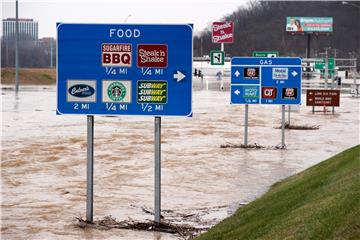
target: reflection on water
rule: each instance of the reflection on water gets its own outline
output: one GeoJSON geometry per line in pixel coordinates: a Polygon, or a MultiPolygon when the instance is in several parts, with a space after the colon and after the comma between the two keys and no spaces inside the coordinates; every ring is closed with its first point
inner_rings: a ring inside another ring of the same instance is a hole
{"type": "Polygon", "coordinates": [[[18,91],[17,93],[15,93],[14,108],[14,112],[18,112],[19,105],[20,99],[18,93],[19,95],[18,91]]]}
{"type": "MultiPolygon", "coordinates": [[[[264,193],[270,185],[277,181],[302,170],[344,149],[359,143],[359,100],[346,97],[341,98],[342,104],[336,115],[310,114],[311,108],[302,106],[299,113],[292,114],[292,123],[299,125],[304,124],[320,125],[320,129],[315,131],[286,131],[287,150],[248,150],[236,148],[220,148],[220,144],[229,143],[237,144],[243,141],[244,106],[229,106],[229,92],[194,92],[194,118],[162,118],[162,209],[183,213],[198,213],[198,221],[189,223],[211,226],[232,213],[240,204],[248,202],[264,193]]],[[[1,231],[3,239],[75,239],[178,239],[170,234],[113,229],[108,231],[92,229],[83,230],[73,226],[72,221],[75,216],[85,216],[86,180],[86,116],[55,116],[55,89],[44,89],[40,87],[33,87],[21,92],[14,100],[14,92],[4,91],[3,104],[1,176],[2,176],[1,231]]],[[[149,117],[107,117],[95,116],[94,214],[95,220],[110,214],[119,220],[130,218],[137,220],[152,219],[152,216],[142,211],[142,207],[152,210],[153,206],[153,119],[149,117]]],[[[249,142],[265,146],[277,146],[281,140],[281,132],[277,129],[281,116],[278,106],[250,106],[249,125],[249,142]]]]}

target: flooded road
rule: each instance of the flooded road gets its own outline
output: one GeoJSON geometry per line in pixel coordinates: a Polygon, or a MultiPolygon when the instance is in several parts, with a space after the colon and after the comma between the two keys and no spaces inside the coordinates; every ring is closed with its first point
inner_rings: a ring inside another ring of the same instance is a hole
{"type": "MultiPolygon", "coordinates": [[[[308,131],[286,130],[286,150],[261,149],[219,148],[223,143],[242,144],[243,138],[244,106],[230,106],[229,101],[229,92],[207,91],[194,91],[193,118],[162,117],[162,209],[197,214],[202,225],[211,226],[231,214],[239,205],[253,200],[265,192],[274,183],[321,161],[343,150],[359,143],[359,99],[351,98],[348,93],[342,95],[340,108],[336,108],[336,114],[311,113],[311,107],[301,106],[299,112],[291,113],[291,123],[298,125],[318,125],[321,129],[308,131]]],[[[73,225],[74,217],[85,216],[86,184],[86,116],[55,116],[56,100],[55,87],[25,87],[16,98],[10,90],[2,90],[1,222],[1,239],[179,239],[176,235],[140,231],[81,229],[73,225]]],[[[154,122],[153,117],[113,117],[95,116],[94,189],[94,220],[110,215],[119,220],[132,219],[137,220],[152,219],[153,216],[142,211],[142,207],[153,210],[154,122]]],[[[270,147],[278,146],[281,141],[281,130],[274,128],[280,126],[281,114],[279,106],[249,106],[249,143],[270,147]]]]}

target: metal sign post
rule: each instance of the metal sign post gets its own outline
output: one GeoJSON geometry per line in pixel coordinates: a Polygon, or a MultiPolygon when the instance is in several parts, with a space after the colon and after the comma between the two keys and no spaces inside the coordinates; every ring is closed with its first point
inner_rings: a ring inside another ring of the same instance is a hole
{"type": "Polygon", "coordinates": [[[86,221],[92,223],[93,221],[93,166],[94,144],[94,116],[88,115],[87,118],[87,188],[86,209],[86,221]]]}
{"type": "MultiPolygon", "coordinates": [[[[223,90],[224,88],[224,82],[223,78],[224,74],[224,69],[222,66],[221,70],[221,74],[220,85],[220,89],[223,90]]],[[[221,46],[221,51],[224,52],[224,58],[225,56],[224,48],[224,44],[222,41],[221,46]]]]}
{"type": "Polygon", "coordinates": [[[324,79],[325,77],[325,89],[328,89],[328,74],[329,76],[328,71],[329,70],[328,67],[329,60],[328,58],[327,49],[326,49],[325,64],[324,79]]]}
{"type": "Polygon", "coordinates": [[[282,105],[282,120],[281,133],[282,131],[281,135],[282,133],[281,142],[281,148],[285,148],[285,105],[282,105]]]}
{"type": "Polygon", "coordinates": [[[248,104],[245,104],[245,114],[244,129],[244,145],[247,146],[248,144],[248,106],[249,108],[248,104]]]}
{"type": "MultiPolygon", "coordinates": [[[[247,130],[248,126],[248,105],[253,104],[262,104],[266,105],[271,104],[282,105],[283,122],[282,123],[282,131],[284,131],[285,123],[285,105],[299,105],[301,102],[301,58],[277,58],[237,57],[233,57],[231,61],[231,82],[230,89],[231,99],[230,97],[231,104],[245,104],[245,118],[244,145],[247,145],[248,134],[247,130]]],[[[282,147],[285,146],[284,138],[283,136],[282,147]]],[[[289,123],[290,121],[290,108],[289,110],[289,123]]]]}
{"type": "Polygon", "coordinates": [[[288,124],[290,127],[290,117],[291,109],[291,105],[288,105],[288,124]]]}
{"type": "Polygon", "coordinates": [[[177,116],[192,117],[192,79],[193,47],[193,26],[189,24],[147,24],[143,25],[127,24],[79,24],[57,23],[57,30],[57,110],[57,114],[66,114],[87,115],[87,177],[86,222],[93,222],[93,167],[94,115],[138,115],[155,117],[155,205],[154,209],[155,223],[160,223],[161,209],[161,141],[160,137],[161,129],[161,116],[177,116]]]}
{"type": "Polygon", "coordinates": [[[155,223],[160,223],[161,213],[161,117],[155,117],[155,143],[154,141],[155,152],[154,157],[155,155],[154,163],[155,163],[154,167],[155,175],[154,184],[155,188],[154,203],[154,219],[155,223]]]}

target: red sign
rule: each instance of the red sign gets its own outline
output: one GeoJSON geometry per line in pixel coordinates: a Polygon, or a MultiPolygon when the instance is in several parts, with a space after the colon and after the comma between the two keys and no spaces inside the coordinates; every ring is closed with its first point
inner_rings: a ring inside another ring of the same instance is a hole
{"type": "Polygon", "coordinates": [[[306,105],[309,106],[340,106],[340,90],[322,90],[314,89],[310,89],[308,90],[307,91],[307,96],[306,105]]]}
{"type": "Polygon", "coordinates": [[[272,99],[276,98],[276,88],[272,87],[263,87],[262,90],[262,98],[272,99]]]}
{"type": "Polygon", "coordinates": [[[102,66],[119,67],[131,67],[132,59],[132,45],[130,44],[109,44],[105,43],[103,44],[102,45],[102,66]]]}
{"type": "Polygon", "coordinates": [[[137,47],[137,66],[140,67],[149,67],[166,68],[167,66],[168,60],[168,56],[167,45],[155,44],[139,44],[137,47]]]}
{"type": "Polygon", "coordinates": [[[212,26],[212,42],[215,43],[233,43],[234,38],[233,37],[234,26],[233,22],[214,22],[212,26]]]}

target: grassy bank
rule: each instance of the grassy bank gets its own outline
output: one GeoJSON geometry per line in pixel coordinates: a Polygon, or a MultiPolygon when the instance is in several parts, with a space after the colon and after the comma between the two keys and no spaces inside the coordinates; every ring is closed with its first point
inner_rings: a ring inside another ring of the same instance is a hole
{"type": "Polygon", "coordinates": [[[360,144],[312,167],[294,176],[288,178],[274,185],[264,196],[245,206],[238,209],[234,215],[224,220],[196,239],[200,240],[231,239],[300,239],[360,239],[360,144]]]}
{"type": "MultiPolygon", "coordinates": [[[[56,84],[56,71],[53,67],[53,69],[47,68],[21,68],[19,72],[19,79],[20,85],[47,85],[56,84]]],[[[1,68],[1,84],[10,84],[10,85],[15,83],[15,68],[1,68]]]]}

